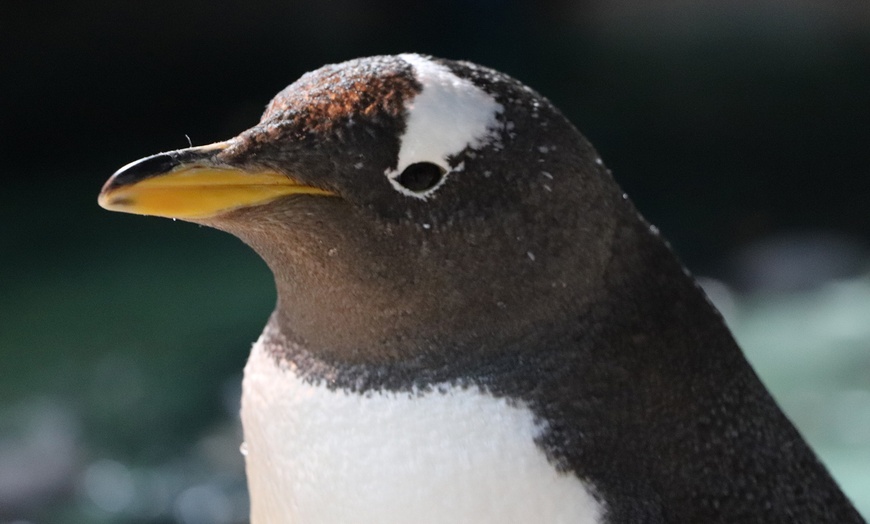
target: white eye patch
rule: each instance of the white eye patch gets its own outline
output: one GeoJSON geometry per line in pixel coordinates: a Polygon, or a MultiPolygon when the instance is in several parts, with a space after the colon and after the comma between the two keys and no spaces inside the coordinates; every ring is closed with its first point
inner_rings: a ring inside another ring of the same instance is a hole
{"type": "Polygon", "coordinates": [[[477,148],[492,142],[498,138],[499,123],[497,117],[504,109],[492,96],[469,81],[454,74],[447,68],[417,54],[402,54],[401,58],[413,67],[416,79],[422,86],[422,91],[406,104],[406,131],[400,138],[400,148],[396,170],[386,170],[386,175],[394,187],[401,193],[418,198],[425,199],[444,183],[451,170],[447,158],[457,154],[467,147],[477,148]],[[422,162],[436,164],[446,173],[435,186],[421,192],[411,191],[396,180],[408,166],[422,162]]]}

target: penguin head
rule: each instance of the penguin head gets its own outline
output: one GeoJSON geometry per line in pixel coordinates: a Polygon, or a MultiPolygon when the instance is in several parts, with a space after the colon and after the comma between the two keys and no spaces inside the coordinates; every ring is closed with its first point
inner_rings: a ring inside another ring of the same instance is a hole
{"type": "Polygon", "coordinates": [[[304,75],[272,99],[259,123],[226,142],[162,153],[128,164],[109,178],[99,197],[100,205],[111,210],[176,218],[216,227],[238,236],[260,254],[275,275],[279,301],[277,316],[294,339],[339,359],[398,358],[410,347],[425,352],[482,344],[499,345],[526,332],[529,323],[554,322],[593,301],[600,290],[619,224],[637,217],[590,144],[547,99],[510,77],[473,64],[409,54],[366,58],[328,66],[304,75]]]}

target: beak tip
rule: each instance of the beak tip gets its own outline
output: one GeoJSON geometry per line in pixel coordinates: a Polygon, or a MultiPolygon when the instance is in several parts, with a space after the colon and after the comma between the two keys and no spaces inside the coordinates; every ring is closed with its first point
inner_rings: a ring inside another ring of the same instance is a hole
{"type": "Polygon", "coordinates": [[[105,191],[101,191],[98,197],[97,201],[98,205],[104,209],[108,210],[112,210],[109,204],[108,196],[105,191]]]}
{"type": "Polygon", "coordinates": [[[109,188],[105,187],[98,196],[97,201],[98,205],[102,208],[109,211],[123,211],[123,199],[113,198],[110,191],[106,190],[109,188]]]}
{"type": "Polygon", "coordinates": [[[116,206],[117,195],[113,196],[116,191],[122,184],[118,184],[117,179],[117,175],[125,169],[123,168],[115,172],[103,185],[98,195],[97,201],[98,205],[104,209],[111,211],[117,211],[121,210],[116,206]]]}
{"type": "Polygon", "coordinates": [[[116,194],[118,190],[138,183],[146,179],[162,175],[171,171],[182,163],[179,159],[180,153],[185,154],[188,150],[180,150],[157,154],[142,158],[123,166],[113,173],[103,186],[98,196],[97,202],[103,208],[110,211],[130,212],[129,208],[133,204],[132,200],[121,195],[116,194]]]}

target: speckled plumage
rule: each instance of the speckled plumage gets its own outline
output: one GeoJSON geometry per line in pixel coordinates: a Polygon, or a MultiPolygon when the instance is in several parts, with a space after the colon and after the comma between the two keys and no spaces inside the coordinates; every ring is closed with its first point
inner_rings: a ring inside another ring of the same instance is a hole
{"type": "MultiPolygon", "coordinates": [[[[719,316],[656,231],[634,209],[586,139],[543,97],[508,76],[470,63],[425,58],[375,57],[329,66],[306,75],[276,96],[260,123],[209,154],[209,162],[246,170],[274,169],[309,186],[331,191],[336,197],[296,195],[195,220],[236,234],[262,256],[275,275],[279,303],[255,352],[261,357],[248,377],[262,376],[263,362],[273,361],[278,377],[341,395],[366,396],[475,391],[527,411],[541,432],[522,434],[559,474],[597,502],[588,514],[590,521],[615,523],[750,522],[862,522],[860,517],[757,378],[719,316]],[[447,176],[424,200],[398,191],[388,176],[395,170],[413,99],[427,89],[411,63],[426,59],[494,99],[492,138],[445,153],[447,176]]],[[[329,453],[329,449],[301,448],[274,436],[256,437],[260,463],[250,466],[253,506],[262,508],[282,494],[262,495],[281,470],[264,473],[271,452],[293,467],[283,453],[329,453]]],[[[246,377],[245,435],[265,434],[270,420],[284,419],[281,402],[264,396],[262,380],[246,377]]],[[[412,477],[426,490],[426,470],[412,477]]],[[[262,521],[277,522],[292,515],[271,514],[262,521]]],[[[371,483],[390,471],[373,469],[371,483]]],[[[352,433],[340,446],[357,446],[352,433]]],[[[438,512],[438,507],[420,507],[419,512],[438,512]]],[[[497,497],[482,486],[480,496],[497,497]]]]}

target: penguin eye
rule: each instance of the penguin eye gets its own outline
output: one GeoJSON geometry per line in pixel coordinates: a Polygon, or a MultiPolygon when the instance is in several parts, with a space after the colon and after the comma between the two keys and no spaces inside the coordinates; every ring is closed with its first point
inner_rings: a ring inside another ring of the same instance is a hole
{"type": "Polygon", "coordinates": [[[432,188],[438,184],[444,176],[445,172],[441,167],[433,163],[425,162],[418,162],[410,165],[404,169],[400,175],[395,178],[396,182],[405,188],[413,192],[422,192],[432,188]]]}

